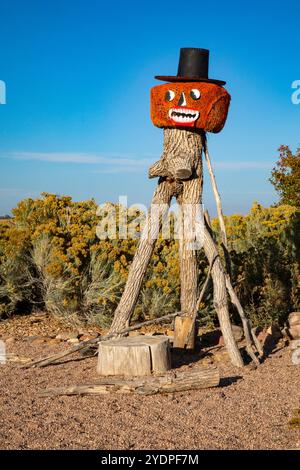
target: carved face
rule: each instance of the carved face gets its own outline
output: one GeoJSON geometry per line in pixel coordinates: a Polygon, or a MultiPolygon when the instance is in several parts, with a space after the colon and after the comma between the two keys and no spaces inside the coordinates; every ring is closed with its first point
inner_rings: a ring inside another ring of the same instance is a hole
{"type": "Polygon", "coordinates": [[[230,100],[230,95],[224,88],[215,84],[203,82],[174,82],[153,87],[151,90],[151,118],[154,125],[158,127],[177,127],[196,128],[215,133],[219,132],[223,127],[226,121],[230,100]]]}

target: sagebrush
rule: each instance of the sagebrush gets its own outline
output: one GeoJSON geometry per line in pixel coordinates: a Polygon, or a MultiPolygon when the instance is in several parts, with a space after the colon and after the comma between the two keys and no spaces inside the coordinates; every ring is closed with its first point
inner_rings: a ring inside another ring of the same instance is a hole
{"type": "MultiPolygon", "coordinates": [[[[75,202],[69,197],[44,193],[40,198],[22,200],[13,211],[13,219],[0,223],[0,315],[4,317],[14,313],[25,313],[37,309],[44,309],[55,314],[67,316],[75,315],[89,322],[95,322],[103,326],[109,325],[127,279],[128,268],[133,258],[138,239],[122,240],[116,232],[116,240],[99,240],[96,233],[99,218],[95,201],[75,202]]],[[[263,326],[273,322],[284,323],[289,312],[300,307],[300,212],[297,208],[287,205],[265,208],[255,202],[248,216],[236,215],[225,217],[232,263],[233,283],[244,308],[254,324],[263,326]]],[[[135,311],[135,318],[141,320],[155,317],[178,310],[180,292],[178,246],[177,240],[161,240],[157,242],[151,262],[145,278],[141,295],[135,311]]],[[[200,324],[213,325],[216,321],[210,286],[203,301],[199,314],[200,324]]],[[[198,252],[199,286],[204,282],[208,267],[203,252],[198,252]]],[[[218,222],[213,220],[213,229],[218,240],[218,222]]],[[[131,210],[128,214],[128,223],[138,214],[131,210]]],[[[233,320],[238,322],[238,318],[232,309],[233,320]]],[[[115,211],[122,209],[116,205],[115,211]]]]}

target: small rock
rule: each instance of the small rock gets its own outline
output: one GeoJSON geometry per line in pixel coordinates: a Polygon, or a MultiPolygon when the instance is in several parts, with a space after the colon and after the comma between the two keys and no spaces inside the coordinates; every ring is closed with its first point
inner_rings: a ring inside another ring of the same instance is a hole
{"type": "Polygon", "coordinates": [[[228,360],[229,358],[227,351],[224,349],[222,349],[213,353],[214,360],[217,362],[222,362],[228,360]]]}
{"type": "MultiPolygon", "coordinates": [[[[244,331],[242,327],[237,325],[231,325],[233,336],[236,342],[238,343],[244,339],[244,331]]],[[[222,334],[221,336],[219,336],[218,346],[224,346],[225,344],[225,342],[222,334]]]]}
{"type": "Polygon", "coordinates": [[[288,329],[288,333],[291,338],[295,340],[296,339],[300,339],[300,324],[295,324],[289,328],[288,329]]]}
{"type": "Polygon", "coordinates": [[[30,319],[30,323],[32,324],[39,323],[43,320],[39,317],[34,317],[30,319]]]}
{"type": "Polygon", "coordinates": [[[47,343],[49,345],[55,345],[60,344],[61,340],[60,339],[52,338],[48,340],[47,343]]]}
{"type": "Polygon", "coordinates": [[[75,344],[79,343],[79,339],[77,338],[71,338],[66,341],[71,344],[75,344]]]}
{"type": "Polygon", "coordinates": [[[79,335],[78,332],[61,332],[63,333],[59,333],[56,337],[56,339],[59,339],[63,341],[67,341],[71,339],[77,339],[79,335]]]}
{"type": "Polygon", "coordinates": [[[293,312],[289,314],[288,321],[290,327],[294,325],[300,325],[300,312],[293,312]]]}
{"type": "Polygon", "coordinates": [[[78,331],[78,336],[83,336],[88,334],[87,330],[83,329],[84,328],[79,328],[78,331]]]}
{"type": "Polygon", "coordinates": [[[207,365],[213,364],[213,360],[212,357],[206,356],[208,357],[203,357],[205,358],[201,359],[201,364],[209,364],[207,365]]]}
{"type": "Polygon", "coordinates": [[[220,329],[215,329],[210,331],[202,332],[200,328],[198,331],[198,336],[200,336],[201,343],[203,347],[210,347],[217,346],[219,343],[220,339],[222,335],[220,329]]]}
{"type": "MultiPolygon", "coordinates": [[[[232,325],[232,329],[234,338],[236,342],[240,342],[244,337],[244,333],[243,328],[237,325],[232,325]]],[[[220,346],[224,346],[225,343],[224,340],[223,336],[220,336],[218,344],[220,346]]]]}
{"type": "Polygon", "coordinates": [[[244,337],[244,331],[242,327],[237,325],[232,325],[233,336],[237,342],[241,341],[244,337]]]}
{"type": "Polygon", "coordinates": [[[80,338],[80,342],[88,341],[93,338],[89,335],[87,334],[83,335],[81,335],[80,338]]]}

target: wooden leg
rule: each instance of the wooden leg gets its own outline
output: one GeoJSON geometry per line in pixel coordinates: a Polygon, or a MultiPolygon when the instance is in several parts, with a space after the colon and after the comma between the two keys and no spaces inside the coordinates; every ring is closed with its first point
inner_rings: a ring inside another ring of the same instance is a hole
{"type": "Polygon", "coordinates": [[[183,183],[183,191],[177,199],[179,203],[180,211],[179,251],[180,261],[181,301],[181,311],[185,312],[185,316],[181,318],[177,318],[175,322],[174,343],[174,347],[181,348],[194,349],[195,343],[195,323],[197,311],[198,270],[197,265],[196,242],[197,224],[199,217],[200,205],[202,189],[202,177],[197,177],[183,183]]]}
{"type": "Polygon", "coordinates": [[[166,180],[161,180],[158,185],[153,197],[151,207],[148,216],[148,222],[145,228],[130,268],[126,285],[119,304],[115,312],[113,321],[109,332],[120,331],[126,327],[132,315],[138,299],[144,276],[150,261],[157,238],[162,225],[162,221],[168,211],[174,188],[174,184],[166,180]]]}

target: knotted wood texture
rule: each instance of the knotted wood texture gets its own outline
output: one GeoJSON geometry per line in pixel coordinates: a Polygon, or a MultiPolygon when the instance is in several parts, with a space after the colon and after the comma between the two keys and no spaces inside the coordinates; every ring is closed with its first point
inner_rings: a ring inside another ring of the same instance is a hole
{"type": "Polygon", "coordinates": [[[98,374],[105,376],[115,375],[132,376],[144,376],[151,375],[152,372],[157,373],[161,373],[165,372],[171,368],[169,344],[169,338],[162,335],[153,337],[142,335],[135,337],[128,337],[99,343],[98,365],[97,370],[98,374]]]}
{"type": "Polygon", "coordinates": [[[164,144],[163,153],[159,161],[158,161],[151,166],[149,170],[149,177],[166,177],[179,180],[185,180],[196,174],[200,178],[202,184],[202,161],[201,157],[203,146],[203,133],[200,131],[191,131],[179,129],[168,128],[164,130],[164,144]]]}
{"type": "Polygon", "coordinates": [[[118,378],[104,378],[97,381],[97,383],[84,385],[77,385],[48,389],[39,392],[40,397],[63,395],[98,395],[112,393],[136,393],[142,395],[151,395],[160,393],[164,394],[169,393],[180,392],[218,386],[220,382],[220,376],[218,368],[214,366],[202,366],[193,371],[181,372],[159,376],[155,376],[126,380],[118,378]]]}

